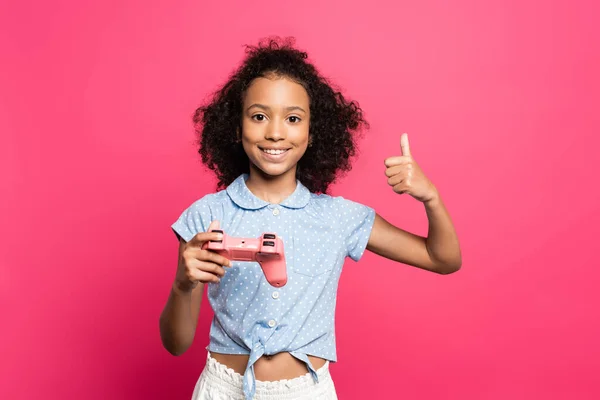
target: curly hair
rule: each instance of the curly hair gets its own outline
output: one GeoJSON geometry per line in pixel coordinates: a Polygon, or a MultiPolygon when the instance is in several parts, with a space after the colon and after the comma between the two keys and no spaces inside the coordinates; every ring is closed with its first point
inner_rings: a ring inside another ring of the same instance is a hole
{"type": "Polygon", "coordinates": [[[248,173],[250,164],[249,159],[237,137],[237,133],[241,126],[244,94],[254,79],[273,75],[288,78],[302,85],[308,93],[310,106],[309,134],[313,143],[298,162],[296,176],[312,193],[326,193],[330,184],[334,182],[341,172],[348,172],[351,168],[350,158],[356,154],[356,137],[362,127],[368,127],[368,122],[364,119],[362,110],[357,102],[348,100],[326,80],[308,60],[307,53],[294,48],[294,39],[270,38],[259,42],[258,46],[246,46],[247,56],[239,68],[230,76],[228,81],[215,93],[209,103],[196,109],[193,118],[195,130],[199,138],[199,153],[204,164],[216,173],[218,180],[217,188],[223,188],[227,186],[243,173],[248,173]]]}

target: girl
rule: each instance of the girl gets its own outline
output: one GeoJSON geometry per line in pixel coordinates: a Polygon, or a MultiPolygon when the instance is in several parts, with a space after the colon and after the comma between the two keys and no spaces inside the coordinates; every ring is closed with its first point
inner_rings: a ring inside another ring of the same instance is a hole
{"type": "Polygon", "coordinates": [[[423,173],[411,154],[407,134],[401,136],[402,155],[385,159],[387,181],[397,194],[408,194],[423,203],[429,220],[428,238],[409,233],[388,223],[371,208],[346,199],[327,195],[327,189],[339,173],[350,169],[350,159],[355,153],[354,134],[367,125],[359,106],[335,91],[307,60],[307,54],[294,48],[292,41],[271,40],[256,47],[249,47],[247,58],[209,104],[196,110],[194,119],[200,139],[200,152],[203,162],[218,176],[218,192],[204,196],[189,207],[172,226],[179,240],[179,260],[174,283],[160,319],[160,332],[164,347],[174,355],[183,354],[193,342],[204,286],[208,284],[208,299],[214,311],[206,364],[193,392],[193,399],[337,399],[328,367],[330,362],[336,362],[334,319],[337,286],[345,256],[358,262],[366,248],[386,258],[441,274],[456,272],[462,266],[459,245],[453,225],[436,188],[423,173]],[[283,240],[288,280],[285,286],[276,289],[268,283],[258,263],[231,261],[211,251],[202,249],[204,243],[223,238],[214,228],[236,237],[258,238],[265,232],[275,232],[283,240]]]}

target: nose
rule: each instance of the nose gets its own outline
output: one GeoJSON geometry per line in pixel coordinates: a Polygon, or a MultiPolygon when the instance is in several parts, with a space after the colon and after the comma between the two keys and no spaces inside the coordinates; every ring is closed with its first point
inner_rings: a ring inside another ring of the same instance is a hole
{"type": "Polygon", "coordinates": [[[265,134],[265,139],[275,141],[284,140],[286,136],[284,123],[278,119],[273,119],[268,125],[265,134]]]}

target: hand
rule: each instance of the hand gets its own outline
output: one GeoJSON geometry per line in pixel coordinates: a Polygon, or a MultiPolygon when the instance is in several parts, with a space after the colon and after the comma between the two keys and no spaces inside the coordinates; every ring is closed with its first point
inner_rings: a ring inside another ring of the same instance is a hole
{"type": "Polygon", "coordinates": [[[385,161],[386,169],[385,173],[388,178],[388,183],[396,193],[402,194],[407,193],[416,199],[422,202],[427,202],[435,199],[438,195],[437,189],[425,175],[411,155],[409,144],[408,136],[405,132],[401,137],[401,148],[402,156],[389,157],[385,161]]]}
{"type": "Polygon", "coordinates": [[[202,249],[202,245],[206,242],[212,240],[222,240],[222,233],[209,232],[215,229],[219,229],[219,221],[212,221],[207,232],[201,232],[196,235],[181,248],[175,283],[178,289],[186,292],[191,290],[196,287],[199,283],[207,283],[211,282],[218,283],[220,279],[225,273],[223,266],[231,267],[231,261],[224,257],[214,252],[202,249]]]}

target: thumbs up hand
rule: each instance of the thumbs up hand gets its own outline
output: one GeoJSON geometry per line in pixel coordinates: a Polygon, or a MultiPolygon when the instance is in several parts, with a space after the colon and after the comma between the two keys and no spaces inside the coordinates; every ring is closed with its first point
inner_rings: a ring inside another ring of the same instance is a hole
{"type": "Polygon", "coordinates": [[[401,135],[401,156],[388,157],[385,161],[386,170],[385,173],[388,178],[388,184],[393,187],[394,192],[401,194],[407,193],[419,201],[426,202],[436,199],[439,196],[437,190],[430,180],[425,175],[412,156],[409,144],[408,135],[405,133],[401,135]]]}

